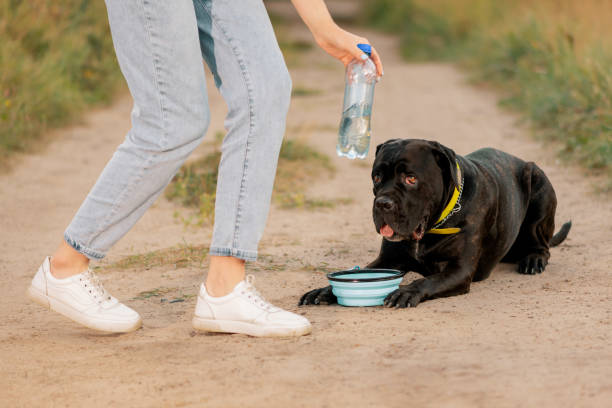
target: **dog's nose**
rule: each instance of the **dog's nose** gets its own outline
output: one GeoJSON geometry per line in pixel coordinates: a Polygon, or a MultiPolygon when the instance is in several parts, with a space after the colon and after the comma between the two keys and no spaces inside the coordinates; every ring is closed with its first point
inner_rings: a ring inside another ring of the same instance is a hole
{"type": "Polygon", "coordinates": [[[376,207],[383,211],[387,212],[393,210],[393,209],[395,205],[394,201],[390,198],[386,196],[381,196],[375,199],[375,203],[376,207]]]}

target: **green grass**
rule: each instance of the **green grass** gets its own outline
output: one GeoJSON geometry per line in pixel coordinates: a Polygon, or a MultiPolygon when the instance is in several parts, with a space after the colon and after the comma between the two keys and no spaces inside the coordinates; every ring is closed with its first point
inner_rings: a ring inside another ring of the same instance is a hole
{"type": "Polygon", "coordinates": [[[105,10],[104,3],[79,0],[22,2],[13,0],[0,0],[0,105],[0,163],[4,163],[12,152],[28,150],[42,133],[49,128],[67,124],[75,120],[86,107],[109,101],[122,81],[115,58],[105,10]]]}
{"type": "Polygon", "coordinates": [[[489,0],[438,1],[408,0],[380,0],[367,2],[365,21],[400,35],[403,55],[410,60],[442,60],[457,61],[468,69],[477,81],[494,84],[502,90],[505,96],[501,104],[523,113],[534,126],[536,136],[546,140],[554,140],[561,145],[560,156],[580,163],[594,172],[607,175],[608,183],[602,190],[612,191],[612,50],[609,41],[601,41],[612,33],[608,24],[594,24],[605,20],[598,14],[611,15],[612,7],[600,8],[595,0],[587,0],[579,7],[573,7],[570,3],[546,1],[537,4],[524,1],[512,3],[489,0]]]}
{"type": "Polygon", "coordinates": [[[173,289],[162,287],[158,288],[157,288],[147,291],[140,292],[138,296],[134,297],[133,300],[142,300],[149,299],[153,297],[159,297],[164,295],[171,291],[173,289]]]}
{"type": "Polygon", "coordinates": [[[320,89],[310,88],[299,85],[297,85],[292,87],[292,95],[293,97],[297,97],[314,96],[320,95],[324,92],[320,89]]]}
{"type": "Polygon", "coordinates": [[[339,205],[348,205],[355,201],[351,198],[326,199],[316,198],[310,198],[305,196],[304,193],[297,192],[295,193],[288,193],[275,196],[275,203],[284,209],[301,208],[310,210],[327,208],[331,209],[335,208],[339,205]]]}
{"type": "Polygon", "coordinates": [[[181,268],[195,266],[201,266],[208,253],[207,247],[184,244],[174,247],[128,256],[112,264],[99,268],[103,272],[106,270],[118,270],[135,269],[135,268],[147,270],[156,267],[166,267],[171,266],[174,268],[181,268]]]}
{"type": "MultiPolygon", "coordinates": [[[[319,177],[330,177],[336,171],[327,155],[322,154],[299,140],[289,140],[285,139],[281,146],[272,200],[277,205],[283,208],[303,208],[307,209],[324,208],[332,208],[338,205],[351,203],[350,199],[338,199],[328,200],[309,198],[304,193],[306,186],[314,181],[319,177]]],[[[220,146],[223,134],[217,134],[217,142],[213,151],[200,159],[182,166],[166,190],[165,195],[168,199],[180,202],[183,206],[196,209],[196,214],[185,216],[180,212],[176,211],[175,216],[180,219],[186,224],[198,224],[211,223],[214,219],[214,211],[218,166],[221,157],[220,146]]]]}
{"type": "Polygon", "coordinates": [[[280,48],[283,53],[300,53],[308,51],[313,48],[313,44],[309,41],[293,39],[294,40],[281,40],[278,42],[280,48]]]}
{"type": "MultiPolygon", "coordinates": [[[[153,252],[133,255],[124,258],[115,263],[102,267],[98,267],[102,272],[120,270],[141,270],[153,267],[166,267],[180,263],[183,267],[200,269],[204,267],[203,261],[209,252],[201,246],[189,246],[198,252],[194,263],[194,254],[182,251],[177,251],[176,247],[168,248],[153,252]],[[159,259],[151,264],[150,259],[159,259]]],[[[258,261],[247,261],[247,269],[251,272],[303,271],[312,272],[327,273],[342,268],[337,265],[333,266],[323,260],[315,264],[303,259],[302,255],[290,256],[286,253],[282,255],[272,255],[263,253],[258,256],[258,261]]],[[[197,293],[192,293],[193,289],[189,287],[168,287],[162,286],[143,291],[137,294],[132,300],[158,300],[162,303],[179,303],[197,296],[197,293]]],[[[350,251],[346,249],[330,249],[324,256],[334,258],[338,255],[345,255],[350,251]]]]}
{"type": "Polygon", "coordinates": [[[193,293],[186,294],[178,288],[159,287],[151,290],[141,292],[136,296],[131,299],[134,300],[151,300],[151,298],[161,298],[159,303],[165,303],[170,304],[183,302],[189,299],[196,297],[197,295],[193,293]],[[172,295],[173,292],[176,295],[172,295]]]}
{"type": "Polygon", "coordinates": [[[306,196],[304,191],[309,184],[314,182],[321,177],[330,177],[335,171],[329,157],[315,150],[300,140],[289,140],[285,139],[281,147],[272,201],[284,209],[297,208],[315,209],[325,207],[330,208],[336,205],[335,201],[329,200],[314,199],[306,196]]]}
{"type": "Polygon", "coordinates": [[[306,162],[313,163],[320,167],[330,171],[334,171],[334,168],[328,156],[319,152],[300,140],[285,139],[282,143],[279,155],[279,160],[290,162],[306,162]]]}
{"type": "MultiPolygon", "coordinates": [[[[185,207],[197,208],[197,223],[201,224],[212,221],[214,216],[214,210],[218,169],[221,154],[220,150],[216,150],[200,159],[182,166],[166,190],[165,195],[167,199],[178,201],[185,207]]],[[[182,219],[187,224],[191,224],[192,217],[182,219]]],[[[175,212],[175,217],[180,218],[184,217],[179,212],[175,212]]]]}
{"type": "MultiPolygon", "coordinates": [[[[301,40],[295,40],[289,39],[279,41],[279,46],[283,55],[286,65],[290,68],[296,68],[304,65],[304,55],[312,49],[313,45],[309,42],[301,40]]],[[[275,29],[278,38],[288,38],[289,35],[286,26],[278,25],[275,29]]]]}
{"type": "Polygon", "coordinates": [[[274,28],[280,49],[283,55],[286,65],[291,68],[297,67],[303,65],[304,54],[312,50],[313,46],[313,42],[295,38],[292,38],[290,31],[290,25],[296,23],[295,21],[288,21],[285,17],[273,12],[269,12],[270,19],[274,28]]]}

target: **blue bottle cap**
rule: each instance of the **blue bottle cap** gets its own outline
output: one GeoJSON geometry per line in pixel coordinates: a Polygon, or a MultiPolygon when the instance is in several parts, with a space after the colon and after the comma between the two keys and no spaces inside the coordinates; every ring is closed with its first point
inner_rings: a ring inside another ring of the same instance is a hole
{"type": "Polygon", "coordinates": [[[370,44],[360,43],[356,45],[359,49],[365,53],[370,57],[371,57],[371,46],[370,44]]]}

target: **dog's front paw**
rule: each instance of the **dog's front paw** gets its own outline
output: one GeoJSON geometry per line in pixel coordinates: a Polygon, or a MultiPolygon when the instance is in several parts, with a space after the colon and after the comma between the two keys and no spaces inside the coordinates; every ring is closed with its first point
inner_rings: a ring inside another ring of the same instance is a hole
{"type": "Polygon", "coordinates": [[[299,301],[298,305],[318,305],[322,303],[332,304],[337,302],[337,297],[333,294],[331,285],[326,287],[317,289],[308,292],[303,295],[299,301]]]}
{"type": "Polygon", "coordinates": [[[392,292],[384,299],[384,307],[394,307],[399,308],[416,307],[423,299],[425,295],[420,285],[414,282],[408,285],[400,285],[399,289],[392,292]]]}

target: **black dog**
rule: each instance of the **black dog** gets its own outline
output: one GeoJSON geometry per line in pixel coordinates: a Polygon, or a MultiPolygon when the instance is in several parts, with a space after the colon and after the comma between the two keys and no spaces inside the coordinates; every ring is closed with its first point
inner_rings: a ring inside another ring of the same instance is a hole
{"type": "MultiPolygon", "coordinates": [[[[532,162],[527,162],[501,151],[489,148],[478,150],[464,157],[456,155],[452,150],[435,142],[411,139],[405,140],[393,139],[378,146],[372,172],[374,196],[373,217],[376,230],[384,237],[378,258],[369,264],[368,268],[387,268],[418,272],[425,277],[402,286],[387,296],[384,303],[388,307],[414,307],[424,300],[468,293],[472,282],[486,279],[499,262],[518,263],[518,272],[524,274],[541,273],[546,267],[549,257],[549,247],[558,245],[565,239],[571,227],[571,222],[564,224],[559,232],[553,236],[556,205],[556,196],[552,186],[542,170],[532,162]]],[[[299,305],[335,303],[337,299],[330,286],[305,293],[300,300],[299,305]]]]}

